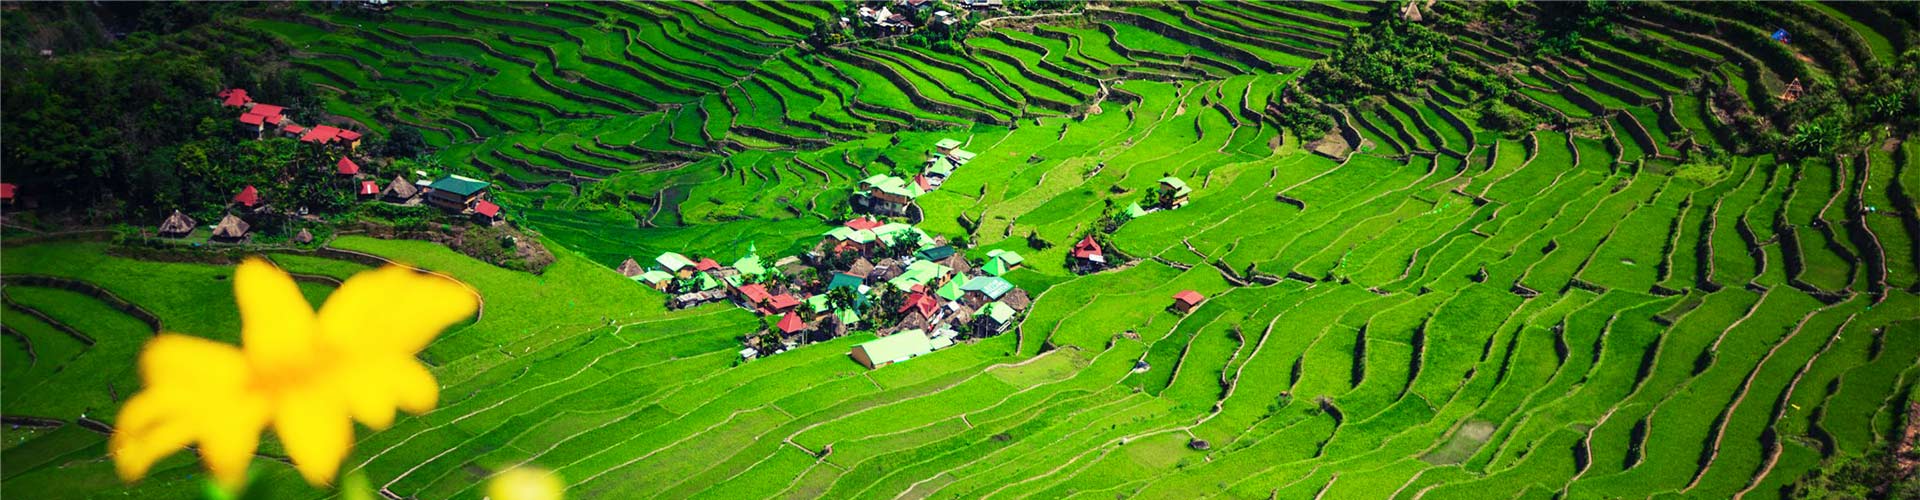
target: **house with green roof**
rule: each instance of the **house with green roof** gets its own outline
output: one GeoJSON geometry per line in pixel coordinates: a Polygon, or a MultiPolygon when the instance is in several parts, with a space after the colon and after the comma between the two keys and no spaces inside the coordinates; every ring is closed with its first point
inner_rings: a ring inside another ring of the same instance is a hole
{"type": "Polygon", "coordinates": [[[1011,250],[996,249],[988,252],[987,257],[990,259],[997,259],[1006,263],[1011,267],[1016,267],[1020,265],[1024,262],[1024,258],[1016,252],[1011,250]]]}
{"type": "Polygon", "coordinates": [[[916,252],[915,256],[921,259],[937,261],[944,260],[950,257],[956,253],[956,249],[949,245],[940,245],[922,249],[916,252]]]}
{"type": "Polygon", "coordinates": [[[941,154],[945,154],[957,148],[962,145],[962,142],[958,140],[950,138],[943,138],[938,141],[934,145],[937,151],[941,154]]]}
{"type": "Polygon", "coordinates": [[[876,234],[873,230],[859,229],[855,229],[844,226],[837,226],[823,235],[834,240],[851,242],[864,245],[873,242],[876,238],[876,234]]]}
{"type": "Polygon", "coordinates": [[[953,301],[959,300],[964,296],[965,292],[962,286],[961,280],[950,280],[936,290],[936,295],[944,300],[953,301]]]}
{"type": "Polygon", "coordinates": [[[977,308],[983,306],[985,303],[998,300],[1015,288],[1013,284],[1002,278],[995,276],[978,276],[970,279],[961,287],[967,294],[964,301],[977,308]]]}
{"type": "Polygon", "coordinates": [[[851,251],[863,254],[871,250],[877,237],[870,229],[856,229],[845,226],[838,226],[824,233],[824,238],[819,250],[825,253],[837,254],[851,251]]]}
{"type": "Polygon", "coordinates": [[[445,209],[458,211],[465,210],[484,197],[490,186],[489,182],[457,175],[448,175],[432,181],[428,186],[427,197],[428,202],[445,209]]]}
{"type": "Polygon", "coordinates": [[[982,272],[992,276],[999,276],[1003,275],[1011,270],[1004,262],[998,259],[989,258],[985,264],[981,267],[982,272]]]}
{"type": "Polygon", "coordinates": [[[721,287],[721,282],[708,272],[700,272],[693,276],[694,283],[698,291],[708,291],[717,289],[721,287]]]}
{"type": "Polygon", "coordinates": [[[1024,263],[1024,258],[1014,251],[996,249],[987,253],[987,261],[983,267],[983,271],[994,276],[1000,276],[1024,263]]]}
{"type": "Polygon", "coordinates": [[[860,322],[861,318],[857,312],[851,309],[841,309],[834,311],[832,316],[842,324],[850,328],[860,322]]]}
{"type": "Polygon", "coordinates": [[[695,262],[683,255],[673,252],[666,252],[655,258],[655,261],[661,268],[680,277],[691,277],[696,267],[695,262]]]}
{"type": "Polygon", "coordinates": [[[973,319],[973,324],[976,335],[996,334],[1004,331],[1011,323],[1017,311],[1001,302],[988,302],[974,312],[973,319]]]}
{"type": "Polygon", "coordinates": [[[970,162],[976,155],[975,153],[959,149],[955,149],[947,154],[948,158],[957,166],[963,166],[970,162]]]}
{"type": "Polygon", "coordinates": [[[1138,202],[1133,202],[1124,210],[1130,219],[1136,219],[1150,213],[1142,207],[1138,202]]]}
{"type": "Polygon", "coordinates": [[[1170,176],[1159,179],[1159,187],[1163,201],[1162,205],[1167,208],[1178,208],[1188,203],[1188,197],[1193,191],[1183,180],[1170,176]]]}
{"type": "Polygon", "coordinates": [[[929,160],[925,169],[925,175],[943,178],[951,176],[957,166],[952,160],[945,156],[935,156],[929,160]]]}
{"type": "Polygon", "coordinates": [[[864,285],[864,278],[846,273],[836,273],[830,280],[827,286],[828,291],[841,288],[851,288],[857,292],[861,292],[864,285]]]}
{"type": "Polygon", "coordinates": [[[854,346],[849,354],[855,361],[866,367],[873,369],[904,361],[933,352],[932,342],[924,330],[912,329],[899,332],[889,336],[854,346]]]}
{"type": "Polygon", "coordinates": [[[673,274],[658,270],[650,270],[633,277],[635,281],[644,283],[653,288],[664,291],[674,278],[673,274]]]}
{"type": "Polygon", "coordinates": [[[917,260],[906,267],[900,275],[888,280],[889,285],[904,292],[912,291],[915,286],[925,285],[932,287],[936,287],[944,283],[951,274],[953,269],[933,261],[925,260],[917,260]]]}
{"type": "Polygon", "coordinates": [[[882,174],[872,176],[861,181],[860,186],[863,191],[855,194],[856,206],[872,212],[897,215],[905,213],[908,206],[926,192],[918,183],[892,176],[882,174]]]}
{"type": "Polygon", "coordinates": [[[768,271],[757,254],[757,246],[750,244],[748,254],[735,261],[731,267],[738,271],[741,275],[754,276],[764,275],[768,271]]]}

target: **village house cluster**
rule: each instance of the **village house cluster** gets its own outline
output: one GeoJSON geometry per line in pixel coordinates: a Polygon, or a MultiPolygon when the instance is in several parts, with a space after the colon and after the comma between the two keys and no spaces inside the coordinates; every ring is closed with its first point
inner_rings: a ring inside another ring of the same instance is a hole
{"type": "Polygon", "coordinates": [[[866,367],[876,368],[926,354],[968,339],[997,335],[1009,329],[1032,302],[1027,293],[1002,277],[1025,263],[1024,257],[1012,250],[992,250],[981,261],[972,261],[943,237],[931,235],[910,224],[885,220],[885,216],[919,220],[916,198],[940,187],[956,170],[977,156],[960,148],[962,141],[948,138],[938,141],[920,173],[909,179],[883,174],[862,180],[851,197],[851,206],[863,215],[827,231],[808,253],[765,264],[754,248],[728,266],[708,257],[695,259],[675,252],[662,253],[649,267],[630,257],[617,270],[636,281],[670,294],[670,307],[681,308],[725,300],[764,316],[769,326],[763,334],[748,337],[741,353],[743,360],[775,354],[805,343],[829,340],[857,330],[872,330],[882,338],[852,347],[848,355],[866,367]]]}
{"type": "Polygon", "coordinates": [[[769,318],[767,336],[750,336],[741,354],[745,360],[781,352],[801,344],[829,340],[857,330],[873,330],[883,338],[855,347],[850,355],[871,369],[937,350],[962,340],[997,335],[1007,330],[1030,304],[1028,295],[1001,276],[1022,265],[1025,260],[1015,251],[994,250],[976,265],[943,239],[904,223],[879,221],[861,217],[827,231],[814,249],[802,257],[787,257],[767,266],[754,248],[728,266],[710,257],[693,258],[674,252],[662,253],[647,267],[630,257],[617,268],[623,275],[671,295],[670,306],[680,308],[725,300],[769,318]]]}
{"type": "Polygon", "coordinates": [[[916,221],[921,217],[915,202],[919,197],[937,189],[961,167],[969,163],[976,157],[975,153],[960,149],[961,141],[949,138],[943,138],[935,144],[933,152],[924,164],[922,171],[909,179],[885,174],[876,174],[860,181],[850,199],[854,211],[885,216],[903,216],[916,221]]]}
{"type": "MultiPolygon", "coordinates": [[[[340,156],[330,168],[360,200],[379,201],[407,206],[415,206],[425,203],[453,213],[470,217],[477,224],[493,225],[502,222],[504,214],[501,207],[488,199],[490,182],[457,175],[445,175],[431,179],[423,172],[415,172],[417,180],[408,180],[405,175],[398,175],[384,184],[367,173],[355,159],[363,133],[327,125],[301,126],[285,114],[285,107],[256,102],[245,89],[231,88],[215,94],[224,106],[241,110],[238,120],[241,131],[257,140],[278,135],[321,147],[340,156]]],[[[240,244],[249,240],[251,228],[248,217],[278,215],[304,215],[300,210],[286,211],[278,210],[266,200],[254,185],[243,187],[231,200],[226,214],[212,228],[211,241],[240,244]]],[[[199,226],[200,222],[176,209],[159,226],[157,234],[164,238],[186,238],[199,226]]],[[[312,235],[303,230],[293,238],[296,243],[310,243],[312,235]]]]}
{"type": "MultiPolygon", "coordinates": [[[[858,20],[844,18],[840,20],[843,25],[850,28],[856,22],[877,27],[888,32],[901,32],[910,31],[915,25],[906,13],[933,10],[926,22],[935,24],[948,25],[957,24],[965,13],[942,9],[936,0],[893,0],[889,2],[878,2],[861,5],[856,9],[858,20]]],[[[955,0],[947,3],[953,8],[980,11],[999,9],[1006,7],[1004,0],[955,0]]]]}

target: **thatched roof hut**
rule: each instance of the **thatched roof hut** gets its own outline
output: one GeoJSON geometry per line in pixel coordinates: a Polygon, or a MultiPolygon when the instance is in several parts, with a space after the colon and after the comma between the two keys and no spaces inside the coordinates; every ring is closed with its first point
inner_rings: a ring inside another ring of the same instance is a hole
{"type": "Polygon", "coordinates": [[[418,195],[418,187],[408,181],[402,176],[396,176],[386,187],[381,194],[382,197],[392,201],[403,202],[411,199],[418,195]]]}
{"type": "Polygon", "coordinates": [[[1022,311],[1027,309],[1031,304],[1031,300],[1027,292],[1023,289],[1016,288],[1000,299],[1001,302],[1017,311],[1022,311]]]}
{"type": "Polygon", "coordinates": [[[973,271],[973,267],[964,254],[956,253],[942,260],[941,264],[945,265],[952,269],[955,274],[961,276],[969,274],[973,271]]]}
{"type": "Polygon", "coordinates": [[[228,214],[213,228],[213,238],[232,240],[237,240],[245,237],[250,229],[250,225],[245,221],[234,215],[228,214]]]}
{"type": "Polygon", "coordinates": [[[867,275],[869,281],[886,281],[898,276],[904,272],[904,266],[897,260],[893,258],[884,258],[879,261],[867,275]]]}
{"type": "Polygon", "coordinates": [[[307,244],[313,242],[314,238],[313,234],[308,229],[302,228],[292,239],[295,243],[302,244],[307,244]]]}
{"type": "Polygon", "coordinates": [[[633,258],[629,257],[618,266],[617,271],[623,275],[630,278],[638,276],[645,273],[645,269],[633,258]]]}
{"type": "Polygon", "coordinates": [[[178,210],[174,210],[159,227],[159,235],[166,237],[183,237],[189,234],[198,225],[197,221],[178,210]]]}
{"type": "Polygon", "coordinates": [[[863,256],[854,260],[845,274],[866,278],[871,274],[874,268],[873,263],[863,256]]]}

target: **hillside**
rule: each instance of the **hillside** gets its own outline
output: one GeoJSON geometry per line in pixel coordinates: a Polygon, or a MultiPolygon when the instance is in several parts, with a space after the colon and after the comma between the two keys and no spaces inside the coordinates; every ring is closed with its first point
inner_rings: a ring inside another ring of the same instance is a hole
{"type": "MultiPolygon", "coordinates": [[[[50,35],[9,39],[5,131],[4,342],[0,488],[31,498],[194,497],[206,486],[194,453],[173,454],[135,484],[121,482],[106,451],[116,411],[141,382],[134,358],[156,330],[240,341],[231,277],[242,255],[265,255],[317,306],[351,275],[394,260],[456,279],[480,294],[479,317],[451,328],[417,356],[440,382],[438,407],[377,432],[362,427],[341,471],[389,498],[482,498],[487,479],[521,464],[555,470],[573,498],[1842,498],[1920,494],[1912,452],[1920,413],[1920,178],[1920,10],[1911,3],[1010,2],[910,4],[902,2],[403,3],[395,7],[234,4],[170,32],[18,60],[50,35]],[[91,70],[151,49],[181,58],[152,63],[176,80],[101,98],[158,102],[106,131],[45,129],[65,115],[16,111],[84,99],[59,83],[77,72],[137,83],[128,70],[91,70]],[[229,120],[286,103],[286,120],[365,134],[351,146],[257,123],[236,135],[229,120]],[[861,360],[869,342],[909,333],[918,332],[953,340],[892,364],[861,360]],[[165,105],[207,124],[177,137],[132,133],[167,117],[165,105]],[[176,242],[154,224],[178,208],[198,221],[176,242]],[[228,240],[210,226],[228,216],[253,224],[253,236],[228,240]],[[858,12],[886,6],[915,27],[886,27],[858,12]],[[1008,307],[1005,333],[981,327],[987,302],[1008,307]],[[781,308],[750,298],[749,287],[811,303],[781,308]],[[245,86],[259,101],[226,107],[214,92],[245,86]],[[276,209],[228,200],[256,184],[276,209]],[[396,197],[387,181],[432,189],[396,197]],[[843,300],[834,279],[855,276],[843,300]]],[[[253,462],[255,495],[319,499],[269,436],[253,462]]]]}

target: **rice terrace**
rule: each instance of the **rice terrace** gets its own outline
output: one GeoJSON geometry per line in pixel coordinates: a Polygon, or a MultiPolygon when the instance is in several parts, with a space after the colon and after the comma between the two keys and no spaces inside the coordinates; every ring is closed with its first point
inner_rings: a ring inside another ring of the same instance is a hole
{"type": "Polygon", "coordinates": [[[347,1],[300,3],[0,2],[0,344],[0,491],[17,498],[1082,498],[1277,499],[1920,498],[1920,2],[1181,1],[963,0],[552,2],[347,1]]]}

